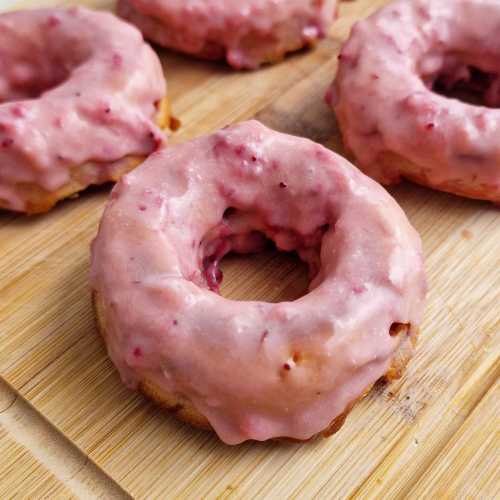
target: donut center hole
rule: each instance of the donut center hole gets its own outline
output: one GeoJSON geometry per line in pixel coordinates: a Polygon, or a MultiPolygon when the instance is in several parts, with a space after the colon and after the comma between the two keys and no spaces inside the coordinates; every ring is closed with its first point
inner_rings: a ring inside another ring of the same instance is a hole
{"type": "Polygon", "coordinates": [[[435,78],[430,80],[430,87],[436,93],[449,98],[456,99],[468,104],[493,108],[500,108],[500,75],[496,73],[484,71],[477,67],[470,65],[462,64],[460,65],[455,65],[440,72],[435,78]]]}
{"type": "Polygon", "coordinates": [[[293,301],[307,294],[310,279],[308,265],[301,260],[295,252],[281,252],[270,241],[268,246],[261,252],[246,255],[233,253],[228,254],[221,262],[220,268],[223,278],[220,288],[220,294],[226,298],[241,301],[259,301],[273,303],[288,301],[293,301]]]}
{"type": "Polygon", "coordinates": [[[250,221],[233,209],[226,211],[223,224],[215,230],[202,244],[202,278],[208,288],[228,299],[242,301],[257,301],[273,303],[289,301],[293,301],[307,294],[311,281],[318,273],[320,266],[320,253],[322,238],[330,226],[323,225],[309,235],[300,235],[289,229],[268,227],[253,229],[250,221]],[[228,217],[232,222],[227,226],[228,217]]]}
{"type": "Polygon", "coordinates": [[[60,68],[52,73],[40,71],[38,66],[27,62],[20,62],[10,67],[7,75],[3,74],[1,78],[5,81],[5,85],[0,85],[0,103],[13,102],[30,99],[36,99],[46,92],[58,86],[66,80],[70,74],[60,68]]]}
{"type": "Polygon", "coordinates": [[[24,33],[17,33],[8,30],[0,31],[0,104],[38,98],[48,91],[58,87],[67,80],[73,71],[87,60],[90,55],[89,49],[74,41],[60,38],[57,34],[59,20],[49,18],[46,24],[40,28],[40,32],[35,30],[30,36],[24,33]]]}

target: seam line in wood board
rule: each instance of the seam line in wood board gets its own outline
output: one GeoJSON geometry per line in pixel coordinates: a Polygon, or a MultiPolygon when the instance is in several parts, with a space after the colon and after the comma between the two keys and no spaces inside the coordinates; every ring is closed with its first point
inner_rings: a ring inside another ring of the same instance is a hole
{"type": "Polygon", "coordinates": [[[131,499],[130,495],[117,483],[101,469],[71,441],[52,425],[40,414],[17,392],[0,376],[0,425],[14,441],[29,451],[33,457],[69,489],[77,498],[131,499]]]}
{"type": "MultiPolygon", "coordinates": [[[[453,438],[459,431],[469,417],[474,411],[488,392],[493,386],[500,375],[500,364],[497,356],[496,360],[493,364],[493,374],[489,378],[489,382],[481,387],[481,392],[475,400],[473,404],[468,408],[466,413],[462,413],[462,420],[458,426],[451,432],[449,436],[444,438],[442,442],[435,446],[432,454],[424,467],[419,468],[419,472],[413,475],[411,480],[405,484],[405,490],[400,492],[398,498],[405,498],[406,495],[429,469],[436,459],[442,450],[453,438]]],[[[371,479],[373,475],[381,465],[397,446],[403,441],[405,436],[412,431],[413,426],[407,430],[381,458],[371,472],[356,489],[349,494],[349,499],[353,499],[358,498],[358,494],[371,479]]],[[[461,389],[467,386],[473,376],[472,374],[462,386],[461,389]]],[[[462,391],[459,389],[455,394],[453,399],[462,391]]],[[[474,367],[469,373],[477,371],[474,367]]]]}
{"type": "MultiPolygon", "coordinates": [[[[103,433],[100,433],[100,437],[89,447],[89,455],[94,454],[99,447],[107,440],[109,436],[113,434],[116,430],[124,425],[138,405],[137,403],[136,396],[141,398],[146,396],[142,396],[139,394],[135,394],[125,405],[120,413],[116,416],[113,419],[114,424],[109,426],[109,430],[103,433]]],[[[148,400],[140,403],[138,403],[142,406],[150,404],[152,405],[155,404],[148,400]]]]}
{"type": "MultiPolygon", "coordinates": [[[[19,393],[23,392],[27,385],[35,379],[44,371],[55,363],[77,344],[82,340],[79,338],[65,349],[61,351],[59,355],[48,362],[48,363],[31,375],[31,377],[18,388],[19,393]]],[[[24,353],[24,357],[28,355],[39,347],[39,345],[45,342],[45,339],[41,339],[37,344],[24,353]]],[[[6,373],[13,369],[19,361],[16,361],[7,366],[4,371],[4,376],[7,381],[8,379],[6,373]]],[[[33,388],[37,386],[34,384],[33,388]]]]}
{"type": "MultiPolygon", "coordinates": [[[[48,368],[55,363],[69,351],[77,344],[82,341],[82,337],[79,337],[66,348],[58,354],[58,356],[52,359],[45,365],[33,374],[31,375],[30,379],[25,382],[18,388],[19,392],[22,392],[28,384],[34,380],[37,376],[48,368]]],[[[23,353],[23,356],[27,356],[34,351],[39,348],[40,345],[47,341],[45,338],[41,338],[40,341],[35,344],[29,349],[23,353]]],[[[18,360],[16,360],[3,368],[3,376],[8,380],[6,373],[13,369],[18,363],[18,360]]],[[[94,331],[97,338],[99,336],[95,327],[95,318],[93,318],[93,325],[92,330],[96,330],[94,331]]],[[[90,296],[89,301],[90,303],[90,296]]]]}

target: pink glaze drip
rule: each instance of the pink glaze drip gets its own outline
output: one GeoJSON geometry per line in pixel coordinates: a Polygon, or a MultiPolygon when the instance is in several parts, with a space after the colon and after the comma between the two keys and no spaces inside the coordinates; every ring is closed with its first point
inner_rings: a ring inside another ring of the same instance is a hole
{"type": "Polygon", "coordinates": [[[390,4],[370,18],[355,25],[350,38],[342,50],[337,78],[327,96],[340,124],[345,145],[355,156],[360,167],[371,176],[383,183],[396,183],[405,172],[405,166],[384,159],[384,153],[394,153],[418,166],[426,184],[439,189],[454,191],[450,186],[463,186],[462,191],[470,191],[472,197],[483,197],[500,203],[500,110],[488,108],[500,106],[500,46],[498,42],[498,27],[500,23],[500,3],[496,0],[401,0],[390,4]],[[459,82],[483,94],[483,105],[472,105],[431,91],[437,81],[449,89],[459,82]],[[486,74],[478,81],[471,72],[471,66],[486,74]]]}
{"type": "Polygon", "coordinates": [[[420,239],[395,201],[378,185],[339,156],[310,141],[271,131],[255,120],[221,130],[215,134],[155,153],[141,167],[124,177],[113,190],[92,249],[91,285],[105,305],[108,352],[130,388],[146,377],[169,392],[189,398],[226,443],[235,444],[248,439],[264,440],[282,435],[304,440],[325,428],[387,370],[403,337],[388,334],[393,323],[411,323],[413,336],[420,322],[426,288],[420,239]],[[264,236],[274,240],[280,250],[296,250],[318,266],[308,294],[295,302],[273,303],[232,301],[208,290],[217,286],[217,276],[207,281],[203,263],[207,256],[217,261],[228,251],[246,252],[258,250],[265,242],[264,236]],[[145,212],[137,210],[138,203],[148,205],[145,212]],[[132,356],[140,344],[142,357],[132,356]]]}
{"type": "Polygon", "coordinates": [[[166,87],[160,62],[152,50],[144,41],[139,31],[108,13],[96,12],[81,8],[20,11],[0,15],[0,145],[0,198],[13,210],[23,211],[27,208],[16,183],[34,183],[48,191],[56,191],[70,180],[70,168],[90,163],[81,175],[89,185],[110,181],[119,166],[122,158],[129,155],[148,155],[163,142],[163,136],[152,120],[157,112],[155,104],[165,96],[166,87]]]}
{"type": "Polygon", "coordinates": [[[280,55],[291,43],[299,48],[325,36],[335,16],[337,0],[189,0],[119,0],[118,11],[122,16],[138,26],[146,37],[161,45],[204,58],[213,59],[226,58],[229,64],[237,68],[255,68],[268,59],[270,54],[280,55]]]}

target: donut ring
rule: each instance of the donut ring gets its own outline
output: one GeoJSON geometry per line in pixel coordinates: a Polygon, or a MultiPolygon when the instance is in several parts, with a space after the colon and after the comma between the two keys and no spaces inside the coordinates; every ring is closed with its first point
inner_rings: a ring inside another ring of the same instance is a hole
{"type": "Polygon", "coordinates": [[[368,174],[384,184],[397,183],[402,177],[433,188],[467,197],[500,202],[500,111],[487,106],[500,106],[500,45],[498,41],[498,27],[500,23],[500,6],[497,0],[405,0],[392,3],[368,19],[357,24],[341,52],[338,75],[327,97],[336,114],[346,147],[355,157],[359,166],[368,174]],[[443,86],[454,88],[467,86],[476,88],[480,104],[467,103],[436,93],[443,86]]]}
{"type": "Polygon", "coordinates": [[[165,82],[160,62],[154,52],[144,41],[138,30],[108,13],[94,12],[83,8],[19,11],[0,15],[0,208],[30,213],[45,212],[58,201],[90,186],[116,180],[137,165],[164,141],[160,128],[170,123],[165,82]]]}
{"type": "Polygon", "coordinates": [[[191,424],[214,429],[223,441],[232,445],[248,439],[261,440],[282,437],[305,440],[323,431],[332,433],[341,423],[347,411],[380,377],[397,378],[411,354],[421,316],[426,286],[419,238],[394,200],[382,188],[336,154],[308,140],[272,131],[253,120],[154,154],[141,167],[124,177],[114,189],[93,245],[91,280],[99,326],[111,357],[127,386],[138,388],[191,424]],[[262,249],[265,234],[280,250],[295,251],[308,263],[313,277],[308,294],[296,301],[276,304],[227,300],[216,293],[221,278],[217,262],[230,251],[245,253],[262,249]]]}
{"type": "Polygon", "coordinates": [[[188,2],[181,0],[119,0],[117,13],[139,27],[146,37],[162,46],[202,58],[213,60],[226,59],[228,64],[238,69],[244,68],[254,69],[266,62],[274,62],[282,59],[286,53],[298,50],[325,36],[335,17],[337,0],[196,0],[188,2]]]}

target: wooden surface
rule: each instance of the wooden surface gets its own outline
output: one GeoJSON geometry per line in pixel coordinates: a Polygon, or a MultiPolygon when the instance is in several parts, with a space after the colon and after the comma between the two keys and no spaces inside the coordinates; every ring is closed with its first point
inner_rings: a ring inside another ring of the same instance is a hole
{"type": "MultiPolygon", "coordinates": [[[[78,199],[65,202],[48,214],[29,218],[0,212],[0,493],[0,497],[125,497],[129,494],[137,498],[348,498],[500,498],[499,414],[500,211],[489,204],[466,200],[407,184],[391,190],[423,237],[430,285],[428,306],[416,357],[401,381],[374,391],[354,409],[342,431],[331,438],[302,445],[275,443],[249,443],[236,447],[225,446],[212,435],[183,426],[122,386],[95,330],[88,285],[89,251],[109,188],[91,189],[78,199]]],[[[344,4],[330,39],[322,42],[315,51],[292,56],[283,63],[254,72],[237,73],[219,64],[204,63],[162,51],[174,112],[184,125],[171,139],[176,143],[253,115],[277,129],[310,137],[342,152],[334,118],[323,102],[324,92],[335,73],[337,50],[353,22],[384,4],[386,0],[359,0],[344,4]]],[[[229,258],[225,263],[224,295],[235,298],[288,299],[301,295],[305,285],[304,271],[293,258],[268,253],[252,258],[229,258]]],[[[85,0],[89,6],[111,6],[106,0],[85,0]]],[[[62,1],[37,1],[36,5],[55,5],[62,1]]]]}

